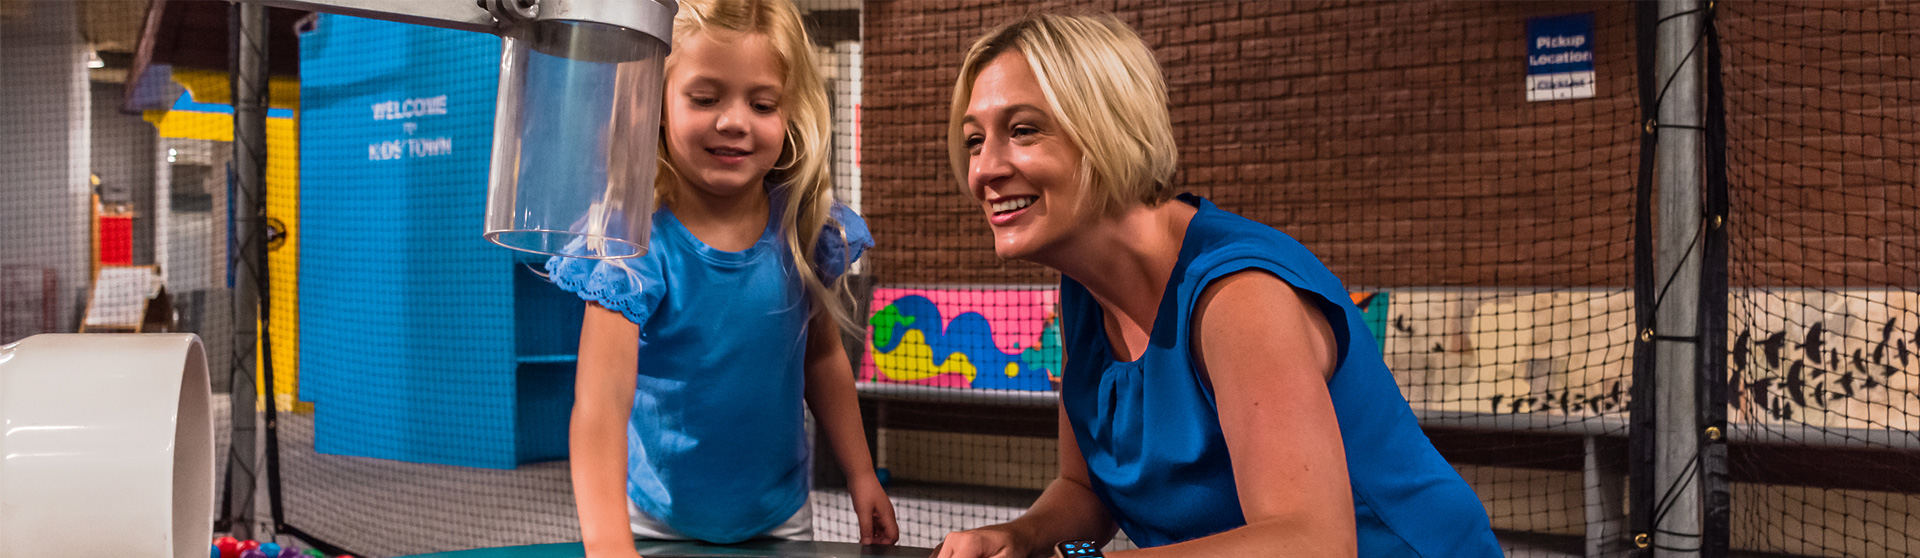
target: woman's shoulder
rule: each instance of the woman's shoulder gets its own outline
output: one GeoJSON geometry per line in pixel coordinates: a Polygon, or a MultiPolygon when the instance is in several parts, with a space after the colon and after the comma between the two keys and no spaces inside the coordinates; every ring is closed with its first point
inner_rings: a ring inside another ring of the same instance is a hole
{"type": "Polygon", "coordinates": [[[1300,276],[1316,275],[1325,271],[1325,267],[1314,254],[1295,238],[1274,227],[1219,208],[1201,198],[1200,208],[1189,225],[1184,250],[1191,254],[1186,274],[1196,277],[1216,275],[1220,268],[1262,263],[1286,269],[1300,276]]]}

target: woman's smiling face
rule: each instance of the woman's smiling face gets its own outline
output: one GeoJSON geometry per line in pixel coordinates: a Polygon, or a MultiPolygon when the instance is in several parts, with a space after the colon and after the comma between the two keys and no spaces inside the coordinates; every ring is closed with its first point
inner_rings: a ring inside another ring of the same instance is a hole
{"type": "Polygon", "coordinates": [[[1018,50],[1009,50],[989,62],[975,78],[961,128],[967,152],[967,183],[970,193],[980,204],[992,230],[996,254],[1001,258],[1044,262],[1058,250],[1064,240],[1092,219],[1092,205],[1084,199],[1088,194],[1083,178],[1082,151],[1070,138],[1052,110],[1036,76],[1025,57],[1018,50]]]}

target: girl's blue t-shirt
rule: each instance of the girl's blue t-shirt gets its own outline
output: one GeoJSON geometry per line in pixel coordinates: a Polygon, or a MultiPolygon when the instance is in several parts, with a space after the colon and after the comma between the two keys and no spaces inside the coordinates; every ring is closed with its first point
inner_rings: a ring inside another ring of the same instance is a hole
{"type": "Polygon", "coordinates": [[[1143,547],[1161,546],[1214,534],[1245,525],[1233,475],[1234,465],[1222,433],[1213,394],[1198,373],[1190,343],[1194,304],[1212,281],[1242,270],[1268,271],[1308,295],[1332,326],[1338,350],[1337,368],[1327,383],[1341,432],[1356,518],[1359,557],[1496,557],[1502,555],[1480,500],[1425,437],[1386,366],[1373,337],[1340,281],[1299,242],[1271,227],[1222,210],[1194,195],[1181,195],[1179,201],[1197,206],[1154,323],[1149,345],[1137,361],[1117,362],[1105,333],[1102,309],[1083,285],[1063,275],[1061,291],[1063,333],[1066,352],[1061,399],[1097,495],[1132,540],[1143,547]]]}
{"type": "MultiPolygon", "coordinates": [[[[684,534],[709,542],[728,543],[748,539],[786,521],[805,503],[809,489],[809,454],[804,428],[804,363],[811,303],[780,234],[780,198],[776,190],[765,231],[754,245],[739,253],[719,250],[702,243],[666,208],[655,211],[648,253],[615,262],[555,256],[546,265],[554,284],[624,315],[640,327],[636,391],[628,431],[629,466],[628,494],[638,509],[684,534]]],[[[824,280],[834,280],[874,242],[859,215],[837,203],[815,249],[814,260],[824,280]]]]}

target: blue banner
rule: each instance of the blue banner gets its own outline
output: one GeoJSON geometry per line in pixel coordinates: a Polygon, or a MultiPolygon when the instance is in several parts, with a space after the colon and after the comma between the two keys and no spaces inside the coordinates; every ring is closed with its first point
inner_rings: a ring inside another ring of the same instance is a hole
{"type": "MultiPolygon", "coordinates": [[[[313,31],[301,36],[300,213],[303,233],[298,287],[301,310],[300,395],[315,404],[315,449],[318,453],[508,469],[523,461],[521,376],[515,360],[517,314],[513,254],[482,239],[501,45],[494,35],[324,14],[313,31]]],[[[564,427],[557,436],[564,451],[564,427]]]]}
{"type": "Polygon", "coordinates": [[[1531,101],[1589,98],[1594,97],[1595,87],[1593,18],[1591,13],[1529,18],[1527,23],[1528,63],[1526,83],[1527,99],[1531,101]]]}

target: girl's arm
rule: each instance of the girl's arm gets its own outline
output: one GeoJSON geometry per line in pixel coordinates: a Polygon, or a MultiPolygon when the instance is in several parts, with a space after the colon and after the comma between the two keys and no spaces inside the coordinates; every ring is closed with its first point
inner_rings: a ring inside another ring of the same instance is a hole
{"type": "Polygon", "coordinates": [[[1196,309],[1193,343],[1215,395],[1218,416],[1234,467],[1234,477],[1246,526],[1212,536],[1146,550],[1110,553],[1114,558],[1259,556],[1352,557],[1357,553],[1352,497],[1339,425],[1327,386],[1338,356],[1332,329],[1323,314],[1289,284],[1266,272],[1250,271],[1233,274],[1212,283],[1203,293],[1196,309]]]}
{"type": "Polygon", "coordinates": [[[620,313],[591,302],[586,305],[579,350],[575,400],[572,411],[570,433],[570,468],[583,541],[588,557],[637,557],[628,516],[626,485],[628,463],[627,430],[635,393],[639,327],[620,313]]]}
{"type": "Polygon", "coordinates": [[[936,558],[1022,558],[1051,556],[1054,543],[1072,540],[1096,540],[1102,546],[1114,536],[1117,527],[1091,488],[1084,457],[1079,450],[1063,407],[1059,412],[1058,431],[1059,475],[1024,514],[1011,522],[949,534],[936,550],[936,558]]]}
{"type": "Polygon", "coordinates": [[[862,544],[893,544],[899,537],[891,503],[876,477],[859,411],[853,373],[842,345],[837,324],[829,314],[822,312],[813,318],[808,329],[807,353],[805,369],[805,399],[814,416],[819,433],[826,438],[847,479],[849,494],[860,524],[862,544]]]}

